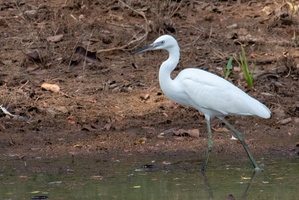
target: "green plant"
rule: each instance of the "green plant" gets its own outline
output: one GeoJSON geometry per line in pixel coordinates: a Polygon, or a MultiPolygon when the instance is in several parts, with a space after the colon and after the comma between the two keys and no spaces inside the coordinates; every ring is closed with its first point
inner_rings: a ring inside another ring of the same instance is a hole
{"type": "Polygon", "coordinates": [[[244,77],[247,83],[248,88],[252,88],[254,83],[254,79],[253,74],[254,70],[252,68],[251,71],[248,67],[247,59],[246,58],[246,54],[244,49],[242,45],[241,46],[241,54],[239,56],[239,60],[235,58],[236,62],[240,65],[244,75],[244,77]]]}
{"type": "Polygon", "coordinates": [[[226,66],[226,67],[223,68],[224,77],[227,79],[228,78],[230,74],[232,69],[232,65],[233,57],[230,57],[230,58],[226,66]]]}

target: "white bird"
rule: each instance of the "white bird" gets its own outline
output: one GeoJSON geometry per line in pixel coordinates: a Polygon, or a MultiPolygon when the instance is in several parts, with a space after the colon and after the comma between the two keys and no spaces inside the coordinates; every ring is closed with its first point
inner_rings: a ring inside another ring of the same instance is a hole
{"type": "Polygon", "coordinates": [[[201,171],[205,172],[207,165],[210,153],[212,149],[213,143],[210,124],[210,120],[215,117],[219,118],[235,133],[242,144],[256,171],[260,169],[250,152],[241,133],[236,130],[228,121],[223,118],[227,115],[253,115],[265,118],[270,118],[271,112],[266,106],[250,96],[228,81],[216,75],[200,69],[194,68],[189,68],[182,70],[173,80],[171,77],[171,73],[176,67],[180,58],[180,48],[175,38],[169,35],[163,35],[158,38],[151,44],[150,44],[131,53],[134,54],[150,50],[164,49],[168,51],[169,55],[168,59],[161,64],[159,72],[159,80],[160,86],[164,94],[170,99],[180,104],[190,106],[204,113],[207,125],[208,139],[208,149],[206,158],[201,171]]]}

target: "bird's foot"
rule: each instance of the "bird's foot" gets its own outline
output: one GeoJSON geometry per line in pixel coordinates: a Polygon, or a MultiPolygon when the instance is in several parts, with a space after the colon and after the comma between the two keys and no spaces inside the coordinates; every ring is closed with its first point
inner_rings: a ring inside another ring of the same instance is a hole
{"type": "Polygon", "coordinates": [[[258,167],[256,167],[255,166],[254,171],[261,171],[262,169],[258,167]]]}

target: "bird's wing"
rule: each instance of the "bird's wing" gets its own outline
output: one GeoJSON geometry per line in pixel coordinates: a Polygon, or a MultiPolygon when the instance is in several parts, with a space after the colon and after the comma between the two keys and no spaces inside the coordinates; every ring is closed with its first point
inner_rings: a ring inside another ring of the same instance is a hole
{"type": "Polygon", "coordinates": [[[187,95],[192,102],[192,106],[199,110],[204,111],[202,110],[208,111],[216,116],[220,114],[225,115],[259,115],[254,112],[256,106],[260,106],[261,103],[251,97],[237,87],[232,84],[226,80],[220,77],[208,72],[202,70],[194,69],[184,70],[182,75],[178,77],[183,85],[184,90],[187,95]]]}

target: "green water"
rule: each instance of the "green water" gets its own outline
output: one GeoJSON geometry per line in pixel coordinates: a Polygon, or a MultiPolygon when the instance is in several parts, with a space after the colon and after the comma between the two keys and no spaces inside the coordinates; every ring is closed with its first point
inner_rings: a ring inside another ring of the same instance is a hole
{"type": "Polygon", "coordinates": [[[157,169],[149,171],[139,171],[135,169],[117,167],[117,172],[106,176],[101,177],[94,173],[83,173],[77,170],[73,172],[55,174],[35,173],[18,173],[6,166],[0,169],[0,200],[17,200],[30,199],[35,196],[46,196],[50,199],[55,200],[63,199],[67,200],[82,199],[86,200],[93,199],[115,199],[130,200],[139,199],[152,200],[169,199],[173,200],[196,199],[221,199],[225,200],[231,194],[237,199],[269,199],[273,200],[278,199],[298,199],[299,167],[299,159],[294,160],[286,160],[272,161],[268,163],[264,170],[258,173],[252,178],[253,172],[251,168],[240,168],[228,167],[224,165],[210,166],[205,178],[199,172],[200,166],[194,165],[194,169],[182,170],[173,170],[157,169]]]}

